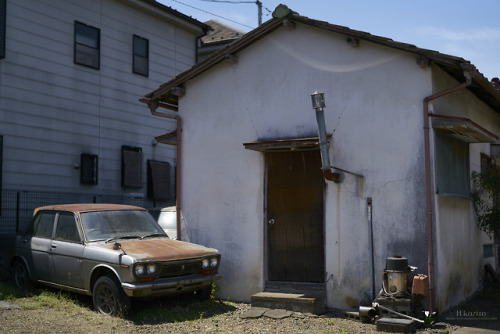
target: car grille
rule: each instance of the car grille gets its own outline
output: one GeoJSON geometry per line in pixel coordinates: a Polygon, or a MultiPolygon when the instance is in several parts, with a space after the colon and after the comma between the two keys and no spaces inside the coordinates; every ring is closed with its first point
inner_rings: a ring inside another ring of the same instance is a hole
{"type": "Polygon", "coordinates": [[[201,260],[194,260],[192,261],[186,261],[175,263],[164,263],[161,268],[159,276],[162,278],[172,277],[185,275],[198,274],[201,272],[201,260]]]}

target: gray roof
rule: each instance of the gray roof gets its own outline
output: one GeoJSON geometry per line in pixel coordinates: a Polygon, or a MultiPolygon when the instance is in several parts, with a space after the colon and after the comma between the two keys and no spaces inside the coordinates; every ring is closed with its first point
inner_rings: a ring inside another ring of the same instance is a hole
{"type": "Polygon", "coordinates": [[[186,15],[170,7],[164,5],[154,0],[141,0],[141,1],[151,5],[170,14],[174,15],[184,20],[196,25],[200,26],[206,32],[209,28],[210,27],[200,21],[197,20],[192,17],[186,15]]]}
{"type": "Polygon", "coordinates": [[[207,34],[201,38],[202,44],[207,44],[225,42],[227,43],[230,40],[234,40],[242,37],[246,33],[243,31],[235,28],[224,24],[216,20],[211,20],[204,23],[212,28],[207,34]]]}
{"type": "MultiPolygon", "coordinates": [[[[304,24],[313,27],[345,35],[347,39],[354,39],[367,41],[420,56],[421,61],[434,63],[459,82],[464,82],[463,68],[473,66],[468,60],[458,57],[441,53],[433,50],[423,49],[411,44],[398,42],[386,37],[378,36],[365,32],[351,29],[347,27],[332,24],[324,21],[320,21],[301,16],[284,5],[279,5],[273,13],[273,18],[233,42],[223,49],[162,85],[158,88],[146,94],[145,98],[169,104],[177,105],[178,97],[169,93],[173,87],[182,86],[184,82],[192,79],[219,63],[227,59],[227,55],[234,54],[242,50],[276,29],[284,25],[304,24]]],[[[468,88],[470,91],[496,111],[500,113],[500,94],[480,72],[475,71],[472,83],[468,88]]]]}

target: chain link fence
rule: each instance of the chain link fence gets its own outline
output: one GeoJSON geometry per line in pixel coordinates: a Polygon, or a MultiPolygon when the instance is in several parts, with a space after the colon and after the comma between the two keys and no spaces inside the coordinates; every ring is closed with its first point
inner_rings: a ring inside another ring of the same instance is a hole
{"type": "Polygon", "coordinates": [[[103,203],[126,204],[144,207],[152,207],[151,201],[141,197],[135,197],[128,194],[112,195],[99,195],[75,193],[52,192],[36,191],[27,191],[4,189],[2,192],[0,214],[0,235],[5,235],[14,234],[18,231],[23,230],[29,222],[35,208],[42,206],[58,204],[87,203],[103,203]]]}

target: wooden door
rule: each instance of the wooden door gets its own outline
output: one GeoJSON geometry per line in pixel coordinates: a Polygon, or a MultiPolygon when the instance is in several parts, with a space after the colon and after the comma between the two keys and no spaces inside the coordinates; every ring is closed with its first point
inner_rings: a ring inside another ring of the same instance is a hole
{"type": "Polygon", "coordinates": [[[309,282],[324,282],[324,265],[323,206],[324,180],[321,171],[321,160],[319,151],[302,151],[298,152],[267,153],[267,204],[268,270],[268,281],[309,282]]]}

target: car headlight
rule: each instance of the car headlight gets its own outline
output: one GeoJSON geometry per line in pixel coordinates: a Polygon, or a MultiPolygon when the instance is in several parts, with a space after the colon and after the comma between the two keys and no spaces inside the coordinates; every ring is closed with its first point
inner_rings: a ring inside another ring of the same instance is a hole
{"type": "Polygon", "coordinates": [[[141,265],[136,265],[135,270],[135,274],[139,276],[144,274],[145,270],[145,269],[144,265],[140,264],[141,265]]]}
{"type": "Polygon", "coordinates": [[[210,264],[211,268],[216,268],[218,265],[218,258],[216,257],[212,257],[210,260],[210,264]]]}
{"type": "Polygon", "coordinates": [[[204,258],[202,261],[202,269],[205,270],[209,268],[210,262],[208,258],[204,258]]]}
{"type": "Polygon", "coordinates": [[[157,269],[157,268],[156,264],[148,264],[147,267],[147,274],[150,275],[154,275],[156,273],[157,269]]]}

